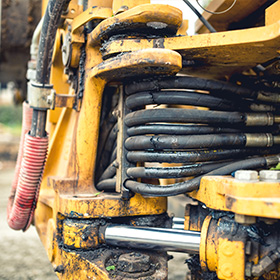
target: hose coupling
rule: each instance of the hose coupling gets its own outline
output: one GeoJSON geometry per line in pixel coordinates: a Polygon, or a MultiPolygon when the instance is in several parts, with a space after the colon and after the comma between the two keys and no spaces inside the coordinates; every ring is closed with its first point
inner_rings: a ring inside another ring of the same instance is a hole
{"type": "Polygon", "coordinates": [[[270,126],[274,124],[274,118],[273,114],[269,113],[246,113],[246,126],[270,126]]]}
{"type": "Polygon", "coordinates": [[[269,133],[255,134],[246,133],[245,135],[246,137],[246,147],[272,147],[274,144],[274,137],[273,135],[269,133]]]}
{"type": "Polygon", "coordinates": [[[28,101],[30,105],[33,109],[42,110],[52,109],[52,111],[55,107],[55,100],[56,94],[54,88],[53,90],[53,85],[47,84],[40,84],[33,81],[32,81],[28,83],[28,101]]]}

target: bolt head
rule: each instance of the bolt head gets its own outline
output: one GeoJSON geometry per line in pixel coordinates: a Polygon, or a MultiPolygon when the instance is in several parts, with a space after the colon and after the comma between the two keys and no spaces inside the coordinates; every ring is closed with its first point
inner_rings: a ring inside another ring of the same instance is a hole
{"type": "Polygon", "coordinates": [[[150,269],[150,258],[148,255],[137,252],[133,252],[129,253],[120,255],[119,259],[118,260],[118,264],[117,268],[122,271],[132,273],[147,271],[150,269]]]}
{"type": "Polygon", "coordinates": [[[242,181],[258,181],[258,172],[254,170],[239,170],[235,172],[235,179],[242,181]]]}
{"type": "Polygon", "coordinates": [[[253,263],[249,262],[247,262],[245,266],[245,276],[250,277],[252,276],[252,269],[253,263]]]}
{"type": "Polygon", "coordinates": [[[263,181],[280,182],[280,170],[261,170],[259,174],[260,174],[260,180],[263,181]]]}

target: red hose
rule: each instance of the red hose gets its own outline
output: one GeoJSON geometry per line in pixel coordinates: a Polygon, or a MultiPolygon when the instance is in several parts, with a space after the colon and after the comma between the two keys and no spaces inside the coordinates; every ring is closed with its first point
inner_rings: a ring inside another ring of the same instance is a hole
{"type": "Polygon", "coordinates": [[[19,148],[15,170],[14,180],[13,180],[10,198],[11,199],[13,200],[14,198],[18,182],[19,175],[21,164],[23,154],[23,150],[24,140],[26,133],[30,131],[32,122],[32,118],[33,110],[34,109],[30,108],[29,104],[25,102],[23,102],[22,107],[22,125],[21,138],[19,148]]]}
{"type": "Polygon", "coordinates": [[[42,138],[29,136],[27,132],[31,126],[32,114],[30,117],[30,108],[25,104],[23,120],[23,128],[15,176],[8,204],[8,223],[11,228],[17,230],[21,229],[24,231],[29,228],[33,217],[37,202],[40,188],[41,178],[43,173],[48,146],[48,137],[42,138]],[[24,131],[26,135],[23,135],[24,131]]]}

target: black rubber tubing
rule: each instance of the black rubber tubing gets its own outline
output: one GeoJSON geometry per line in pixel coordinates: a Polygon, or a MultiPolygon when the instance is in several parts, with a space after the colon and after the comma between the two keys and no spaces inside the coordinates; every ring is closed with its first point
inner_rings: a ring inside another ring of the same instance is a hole
{"type": "Polygon", "coordinates": [[[129,127],[155,122],[164,122],[187,123],[191,123],[214,124],[244,124],[245,126],[246,117],[245,113],[235,112],[208,111],[204,110],[182,109],[174,108],[167,108],[165,109],[149,109],[141,110],[127,114],[124,120],[126,125],[129,127]]]}
{"type": "Polygon", "coordinates": [[[203,163],[189,165],[185,166],[171,167],[132,167],[127,169],[127,174],[128,176],[136,179],[139,178],[176,178],[194,176],[204,174],[213,170],[229,164],[228,160],[227,162],[211,163],[207,163],[201,164],[203,163]]]}
{"type": "Polygon", "coordinates": [[[146,125],[134,126],[127,129],[127,134],[130,136],[142,135],[147,134],[153,134],[158,135],[156,134],[173,135],[191,135],[195,134],[197,135],[208,134],[231,133],[239,133],[243,131],[247,133],[268,133],[279,134],[279,125],[275,125],[268,127],[247,127],[241,126],[234,128],[229,128],[217,126],[218,127],[213,127],[206,125],[200,125],[178,124],[144,124],[146,125]]]}
{"type": "Polygon", "coordinates": [[[162,163],[160,162],[173,163],[185,163],[202,162],[222,160],[235,158],[253,155],[264,154],[270,154],[275,152],[273,151],[279,152],[279,148],[277,149],[248,149],[242,148],[244,149],[230,149],[224,150],[220,149],[214,150],[200,150],[183,152],[179,151],[175,152],[164,152],[136,151],[129,151],[127,154],[127,160],[132,163],[143,162],[157,162],[162,163]]]}
{"type": "Polygon", "coordinates": [[[259,100],[266,103],[271,103],[275,104],[280,102],[279,96],[277,93],[251,90],[251,89],[221,81],[213,80],[208,80],[206,79],[188,76],[176,76],[171,78],[165,78],[161,80],[145,81],[129,84],[125,86],[125,91],[127,95],[139,92],[153,91],[154,90],[158,91],[162,89],[189,89],[210,91],[212,95],[221,96],[227,96],[227,98],[235,100],[241,97],[249,98],[253,100],[259,100]]]}
{"type": "Polygon", "coordinates": [[[62,11],[66,9],[69,2],[69,0],[49,0],[44,17],[40,38],[38,50],[38,56],[36,68],[36,81],[41,84],[49,84],[50,80],[50,73],[52,62],[52,58],[55,39],[58,26],[62,11]]]}
{"type": "Polygon", "coordinates": [[[206,107],[210,109],[219,110],[236,110],[238,104],[234,104],[232,101],[212,96],[207,94],[197,93],[193,91],[165,91],[155,92],[149,91],[151,92],[143,92],[134,94],[127,97],[126,102],[127,107],[132,110],[138,107],[141,107],[146,105],[155,104],[165,104],[188,105],[206,107]]]}
{"type": "Polygon", "coordinates": [[[129,137],[125,142],[125,146],[127,150],[144,150],[151,149],[155,150],[170,149],[176,150],[180,149],[201,148],[199,149],[208,148],[214,148],[227,147],[234,146],[241,147],[246,145],[246,138],[245,134],[208,134],[204,135],[186,135],[188,136],[181,135],[159,136],[139,136],[129,137]]]}
{"type": "Polygon", "coordinates": [[[270,166],[276,166],[279,162],[280,154],[275,156],[260,157],[248,159],[236,162],[230,164],[217,169],[206,174],[184,182],[164,186],[141,183],[131,180],[127,180],[125,183],[125,187],[135,193],[139,193],[143,195],[156,196],[173,196],[193,191],[199,188],[200,181],[203,176],[226,175],[230,174],[236,170],[245,169],[249,169],[264,168],[268,167],[268,162],[270,166]]]}
{"type": "Polygon", "coordinates": [[[188,76],[176,76],[169,78],[165,78],[161,80],[157,80],[137,82],[130,84],[126,85],[125,90],[126,94],[129,95],[138,92],[166,89],[183,89],[204,90],[213,92],[214,95],[216,91],[219,92],[223,92],[223,96],[227,96],[227,94],[239,95],[245,97],[249,97],[253,98],[256,94],[256,92],[246,88],[232,84],[227,83],[222,81],[212,80],[194,77],[188,76]]]}
{"type": "Polygon", "coordinates": [[[99,179],[99,181],[100,181],[111,178],[114,176],[115,176],[116,172],[117,161],[116,160],[112,162],[105,170],[99,179]]]}
{"type": "Polygon", "coordinates": [[[116,186],[116,179],[114,178],[112,179],[106,179],[101,181],[97,184],[96,189],[102,191],[102,190],[107,191],[114,191],[116,186]]]}
{"type": "Polygon", "coordinates": [[[153,125],[145,124],[147,125],[137,126],[131,127],[127,129],[127,134],[130,136],[142,135],[147,134],[156,134],[179,135],[184,135],[203,134],[207,134],[228,133],[237,133],[241,131],[238,129],[218,127],[212,127],[205,125],[199,125],[177,124],[151,124],[153,125]]]}

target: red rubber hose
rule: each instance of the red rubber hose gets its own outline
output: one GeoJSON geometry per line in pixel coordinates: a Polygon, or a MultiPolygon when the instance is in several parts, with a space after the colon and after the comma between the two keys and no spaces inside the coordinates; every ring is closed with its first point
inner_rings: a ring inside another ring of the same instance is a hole
{"type": "Polygon", "coordinates": [[[29,227],[32,220],[38,199],[41,180],[44,169],[48,146],[48,137],[41,138],[37,137],[33,137],[26,133],[22,140],[24,143],[22,147],[23,152],[19,151],[19,160],[21,158],[19,170],[16,171],[15,178],[10,195],[8,206],[8,225],[13,229],[26,231],[29,227]],[[16,181],[18,183],[14,185],[16,181]]]}
{"type": "Polygon", "coordinates": [[[32,118],[33,110],[34,109],[30,108],[29,104],[25,102],[23,102],[22,107],[22,127],[20,143],[19,148],[15,170],[15,173],[12,185],[11,193],[9,198],[8,211],[9,213],[9,206],[11,206],[14,199],[17,186],[18,182],[19,175],[23,154],[24,140],[26,133],[30,131],[32,122],[32,118]]]}

